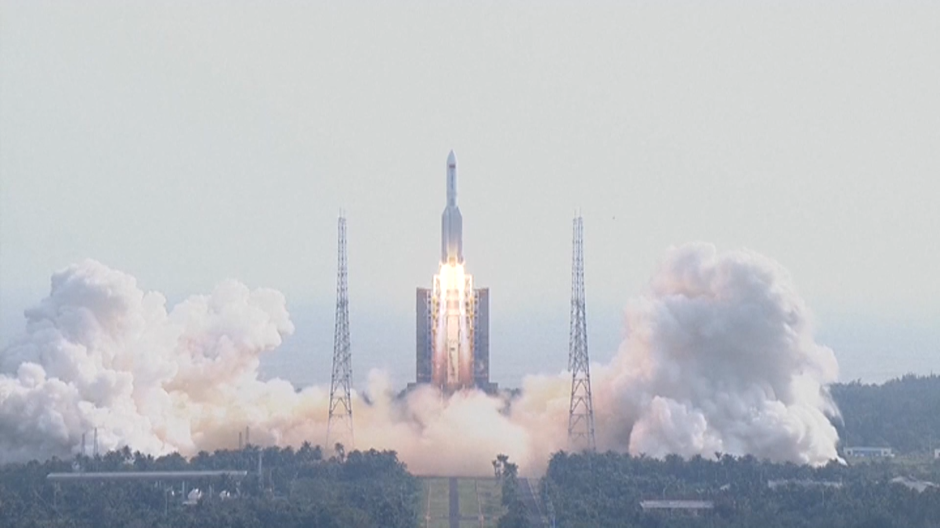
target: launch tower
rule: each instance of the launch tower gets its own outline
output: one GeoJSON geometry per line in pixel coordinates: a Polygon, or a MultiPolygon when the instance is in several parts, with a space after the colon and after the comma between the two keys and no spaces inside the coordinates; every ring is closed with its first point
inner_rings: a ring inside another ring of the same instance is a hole
{"type": "Polygon", "coordinates": [[[433,384],[447,394],[475,387],[487,391],[495,391],[496,385],[489,382],[489,290],[485,288],[474,288],[473,277],[465,271],[462,242],[462,217],[457,202],[457,159],[452,150],[447,158],[446,175],[446,203],[441,222],[441,257],[438,274],[433,277],[432,288],[418,288],[416,294],[416,384],[433,384]]]}

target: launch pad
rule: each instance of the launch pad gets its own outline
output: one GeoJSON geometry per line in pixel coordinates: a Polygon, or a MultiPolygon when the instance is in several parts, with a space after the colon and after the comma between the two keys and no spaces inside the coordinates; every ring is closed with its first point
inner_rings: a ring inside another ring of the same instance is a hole
{"type": "Polygon", "coordinates": [[[456,194],[457,161],[453,150],[447,158],[447,204],[442,215],[441,261],[438,274],[433,277],[432,288],[416,288],[416,385],[424,384],[433,385],[448,394],[461,390],[475,388],[494,393],[498,387],[489,381],[489,290],[485,288],[474,288],[473,277],[465,270],[462,249],[462,217],[457,205],[456,194]]]}

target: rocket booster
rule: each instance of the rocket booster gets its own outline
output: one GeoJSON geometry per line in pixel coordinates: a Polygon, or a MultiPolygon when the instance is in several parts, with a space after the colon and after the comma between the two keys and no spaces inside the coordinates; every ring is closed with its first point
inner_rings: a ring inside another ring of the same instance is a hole
{"type": "Polygon", "coordinates": [[[456,178],[457,172],[457,166],[455,153],[451,150],[447,159],[447,204],[442,215],[442,236],[441,263],[458,264],[463,264],[462,247],[462,217],[457,204],[456,178]]]}

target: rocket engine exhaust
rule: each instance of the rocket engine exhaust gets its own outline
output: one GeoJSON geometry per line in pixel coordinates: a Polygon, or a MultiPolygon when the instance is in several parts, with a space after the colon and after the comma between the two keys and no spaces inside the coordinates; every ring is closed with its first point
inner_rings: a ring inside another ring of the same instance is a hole
{"type": "Polygon", "coordinates": [[[433,330],[435,335],[434,372],[432,379],[433,384],[449,392],[459,389],[472,387],[474,382],[473,375],[472,323],[473,307],[472,297],[466,294],[473,291],[471,275],[465,273],[462,264],[442,263],[434,282],[434,299],[437,306],[436,317],[437,323],[433,330]]]}

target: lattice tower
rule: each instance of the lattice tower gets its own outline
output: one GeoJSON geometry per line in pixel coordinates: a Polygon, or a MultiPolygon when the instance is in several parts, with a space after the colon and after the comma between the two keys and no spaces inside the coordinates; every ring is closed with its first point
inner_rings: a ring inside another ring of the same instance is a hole
{"type": "Polygon", "coordinates": [[[331,450],[336,443],[342,443],[347,452],[352,450],[354,445],[352,410],[350,391],[352,374],[348,301],[347,270],[346,219],[342,212],[338,221],[338,262],[333,364],[331,381],[329,413],[326,448],[331,450]]]}
{"type": "Polygon", "coordinates": [[[583,247],[583,218],[579,215],[573,221],[572,291],[569,348],[569,369],[572,374],[568,431],[569,448],[594,451],[596,447],[595,441],[594,418],[590,378],[588,344],[586,325],[583,247]]]}

